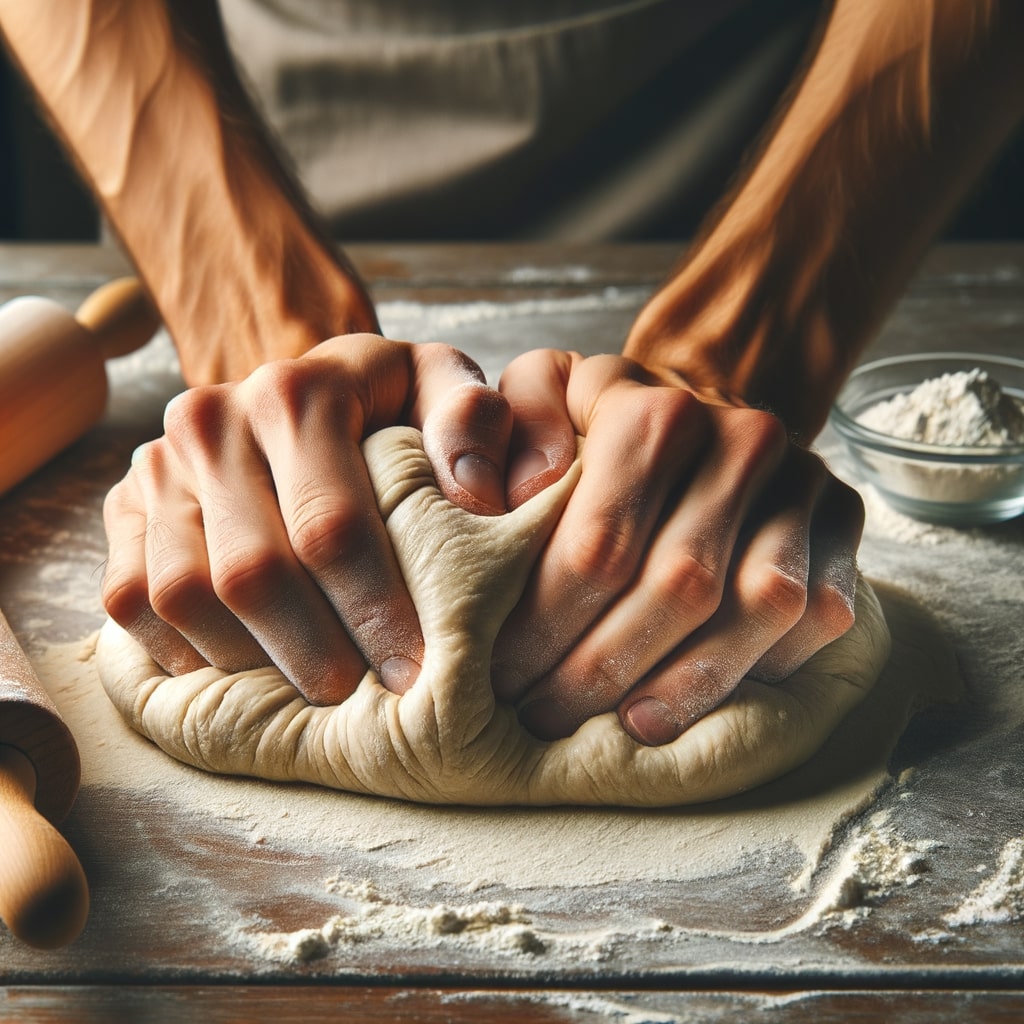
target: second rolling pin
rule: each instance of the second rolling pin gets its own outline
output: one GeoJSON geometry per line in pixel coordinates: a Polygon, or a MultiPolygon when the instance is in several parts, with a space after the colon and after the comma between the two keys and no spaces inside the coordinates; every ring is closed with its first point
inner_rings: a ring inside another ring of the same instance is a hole
{"type": "Polygon", "coordinates": [[[30,296],[13,299],[0,308],[0,495],[75,441],[103,415],[109,391],[104,361],[139,348],[151,338],[159,326],[159,318],[138,280],[124,277],[102,286],[87,299],[74,316],[53,300],[30,296]]]}
{"type": "Polygon", "coordinates": [[[77,936],[84,925],[89,906],[88,885],[75,853],[53,825],[67,814],[77,794],[80,776],[80,759],[75,741],[43,687],[5,619],[0,612],[0,917],[17,937],[35,947],[48,949],[66,944],[77,936]]]}

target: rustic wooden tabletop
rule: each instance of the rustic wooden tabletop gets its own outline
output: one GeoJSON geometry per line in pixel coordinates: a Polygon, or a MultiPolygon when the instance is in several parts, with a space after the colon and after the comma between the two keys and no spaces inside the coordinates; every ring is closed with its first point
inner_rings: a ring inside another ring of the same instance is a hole
{"type": "MultiPolygon", "coordinates": [[[[1024,1016],[1024,866],[1007,917],[950,927],[949,913],[988,876],[1024,829],[1024,630],[1024,525],[1020,520],[980,531],[924,530],[888,536],[884,518],[871,530],[871,506],[861,565],[866,573],[901,586],[931,606],[958,662],[968,695],[955,709],[933,708],[916,718],[891,757],[892,781],[837,831],[831,856],[839,857],[868,815],[884,814],[927,853],[911,883],[871,893],[853,918],[786,933],[814,896],[795,898],[782,864],[734,872],[697,886],[685,879],[603,882],[581,903],[552,888],[501,894],[524,904],[539,931],[571,939],[614,919],[618,938],[591,958],[516,956],[490,946],[415,944],[383,960],[379,941],[352,943],[343,955],[287,961],[259,956],[250,945],[225,939],[225,920],[284,934],[331,908],[322,880],[339,866],[321,851],[247,839],[222,814],[205,821],[153,786],[114,785],[87,773],[64,831],[84,863],[93,894],[90,921],[80,939],[60,952],[36,953],[0,930],[0,1020],[308,1020],[336,1012],[370,1020],[730,1020],[758,1014],[769,1020],[941,1019],[1010,1020],[1024,1016]],[[734,934],[753,930],[776,936],[769,943],[737,942],[734,934]],[[629,925],[628,921],[662,921],[663,933],[629,925]]],[[[680,250],[666,245],[583,247],[449,245],[354,247],[349,252],[371,285],[390,336],[450,341],[476,357],[492,381],[511,357],[539,344],[597,353],[617,351],[638,308],[670,268],[680,250]]],[[[165,337],[147,358],[131,356],[111,369],[112,391],[107,416],[84,439],[0,501],[0,606],[52,692],[61,683],[46,677],[54,648],[86,644],[104,620],[97,587],[105,551],[101,515],[104,493],[124,472],[135,446],[159,432],[163,406],[182,386],[165,337]]],[[[937,348],[1024,356],[1024,245],[939,246],[929,256],[869,356],[937,348]]],[[[126,271],[122,257],[108,246],[0,246],[0,302],[21,294],[47,294],[72,309],[97,285],[126,271]]],[[[818,445],[840,476],[853,473],[836,437],[828,430],[818,445]]],[[[376,877],[375,850],[346,850],[352,877],[376,877]]],[[[426,898],[427,882],[412,876],[388,880],[410,898],[426,898]]],[[[110,737],[76,736],[91,752],[110,737]]],[[[431,898],[452,900],[434,881],[431,898]]],[[[627,822],[639,830],[645,817],[634,813],[627,822]]]]}

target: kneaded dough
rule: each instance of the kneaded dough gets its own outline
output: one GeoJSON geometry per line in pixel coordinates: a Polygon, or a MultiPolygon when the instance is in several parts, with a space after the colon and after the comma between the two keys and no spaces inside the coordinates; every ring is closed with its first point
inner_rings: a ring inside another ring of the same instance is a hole
{"type": "Polygon", "coordinates": [[[520,726],[514,708],[494,701],[489,675],[490,654],[498,630],[522,592],[530,570],[579,477],[579,460],[564,478],[515,511],[498,517],[480,517],[451,505],[438,491],[418,431],[396,426],[368,438],[364,451],[377,499],[420,619],[426,653],[417,683],[401,698],[385,689],[370,670],[353,696],[339,706],[312,707],[274,668],[229,674],[212,667],[169,678],[136,642],[112,621],[103,626],[97,646],[98,673],[108,694],[127,722],[173,757],[212,772],[294,781],[433,804],[670,806],[730,796],[780,776],[808,759],[874,684],[888,658],[890,638],[879,604],[866,581],[857,583],[855,626],[784,681],[770,686],[745,678],[727,701],[668,745],[648,748],[630,738],[613,712],[594,717],[568,738],[547,744],[532,737],[520,726]]]}

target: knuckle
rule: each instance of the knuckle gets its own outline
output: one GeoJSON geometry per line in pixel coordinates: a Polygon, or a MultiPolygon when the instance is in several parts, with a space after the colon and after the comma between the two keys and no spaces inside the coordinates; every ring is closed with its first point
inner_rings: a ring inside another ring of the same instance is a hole
{"type": "Polygon", "coordinates": [[[506,396],[482,382],[465,381],[449,394],[449,400],[456,406],[458,419],[488,442],[493,444],[496,439],[505,435],[510,427],[512,415],[510,404],[506,396]]]}
{"type": "Polygon", "coordinates": [[[768,622],[781,628],[788,629],[798,621],[806,610],[808,601],[807,584],[802,580],[797,578],[781,566],[774,564],[763,566],[757,574],[752,587],[752,596],[761,614],[768,622]]]}
{"type": "Polygon", "coordinates": [[[844,635],[855,623],[855,607],[853,589],[834,582],[829,582],[814,588],[808,599],[808,614],[812,616],[825,643],[844,635]]]}
{"type": "Polygon", "coordinates": [[[570,573],[590,589],[599,593],[617,593],[633,579],[639,561],[634,539],[629,531],[618,524],[606,524],[602,527],[589,530],[575,538],[568,555],[568,568],[570,573]]]}
{"type": "Polygon", "coordinates": [[[660,387],[649,387],[633,391],[636,417],[640,435],[662,445],[676,443],[680,436],[693,428],[695,424],[702,424],[706,416],[704,405],[694,394],[682,388],[660,387]]]}
{"type": "Polygon", "coordinates": [[[313,390],[319,386],[320,377],[314,364],[295,360],[279,360],[259,366],[245,382],[244,399],[262,412],[279,414],[293,419],[300,415],[311,401],[313,390]]]}
{"type": "MultiPolygon", "coordinates": [[[[177,447],[188,447],[198,445],[206,447],[217,444],[222,436],[225,417],[227,392],[221,385],[192,388],[174,397],[166,406],[163,423],[165,435],[168,441],[177,447]]],[[[152,443],[143,447],[143,451],[154,447],[152,443]]]]}
{"type": "Polygon", "coordinates": [[[348,370],[335,363],[331,364],[330,373],[325,373],[322,361],[302,359],[284,359],[262,364],[240,385],[239,399],[256,425],[262,424],[265,430],[286,429],[293,433],[297,426],[315,417],[322,417],[347,433],[360,432],[363,426],[362,391],[354,385],[348,370]]]}
{"type": "Polygon", "coordinates": [[[688,657],[671,671],[658,679],[656,684],[648,689],[649,694],[658,696],[665,704],[675,712],[682,724],[689,725],[705,716],[726,698],[735,688],[738,681],[721,659],[695,658],[688,657]]]}
{"type": "Polygon", "coordinates": [[[237,614],[265,607],[275,596],[279,596],[289,578],[286,560],[280,553],[266,546],[251,546],[223,553],[211,567],[211,582],[214,593],[222,603],[237,614]]]}
{"type": "Polygon", "coordinates": [[[298,561],[305,567],[315,573],[324,569],[336,561],[352,546],[353,540],[358,535],[361,518],[358,510],[352,503],[341,500],[341,496],[330,496],[320,493],[300,502],[293,511],[289,528],[289,540],[298,561]]]}
{"type": "Polygon", "coordinates": [[[654,579],[655,593],[662,603],[667,606],[674,619],[696,620],[705,621],[720,605],[724,583],[719,573],[690,553],[683,553],[678,557],[657,567],[654,579]]]}
{"type": "Polygon", "coordinates": [[[736,410],[736,423],[743,436],[745,444],[755,458],[761,458],[783,451],[789,442],[784,424],[775,416],[763,410],[749,409],[736,410]]]}
{"type": "Polygon", "coordinates": [[[150,608],[148,582],[145,576],[120,571],[108,566],[101,583],[101,600],[106,613],[115,621],[123,627],[128,627],[140,618],[150,608]]]}
{"type": "Polygon", "coordinates": [[[617,660],[596,656],[579,658],[572,666],[568,676],[563,669],[559,675],[563,700],[570,698],[566,702],[575,717],[581,721],[591,716],[609,711],[618,705],[628,688],[617,660]]]}
{"type": "Polygon", "coordinates": [[[125,516],[137,512],[137,505],[132,489],[124,479],[112,486],[103,499],[103,520],[109,534],[116,523],[120,522],[125,516]]]}
{"type": "Polygon", "coordinates": [[[183,624],[191,621],[210,601],[210,584],[204,577],[178,565],[171,564],[165,569],[156,571],[150,575],[148,594],[149,605],[162,620],[173,625],[183,624]]]}
{"type": "Polygon", "coordinates": [[[417,361],[425,367],[442,371],[451,372],[470,379],[471,382],[485,383],[486,379],[482,369],[470,356],[453,346],[442,342],[430,342],[416,345],[414,351],[417,361]]]}
{"type": "Polygon", "coordinates": [[[695,418],[703,419],[707,418],[708,406],[695,393],[685,388],[673,387],[662,387],[657,390],[662,397],[671,428],[677,429],[688,424],[695,418]]]}
{"type": "MultiPolygon", "coordinates": [[[[168,459],[167,444],[165,438],[158,438],[140,444],[133,452],[131,458],[131,473],[138,477],[142,477],[151,479],[160,477],[165,471],[168,459]]],[[[125,484],[122,480],[111,493],[119,499],[125,494],[125,484]]]]}

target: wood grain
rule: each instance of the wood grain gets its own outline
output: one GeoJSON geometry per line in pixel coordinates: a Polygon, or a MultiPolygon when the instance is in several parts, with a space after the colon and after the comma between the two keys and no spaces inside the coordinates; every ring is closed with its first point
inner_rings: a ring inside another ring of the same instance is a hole
{"type": "MultiPolygon", "coordinates": [[[[916,886],[879,901],[859,925],[801,934],[771,947],[740,947],[695,933],[682,955],[670,959],[656,942],[610,951],[601,962],[550,969],[541,958],[514,963],[410,950],[395,962],[381,963],[366,947],[352,946],[345,960],[294,967],[259,964],[235,952],[209,924],[208,910],[270,928],[292,928],[333,910],[323,895],[323,878],[340,867],[313,856],[244,844],[214,821],[187,820],[157,793],[135,798],[86,785],[66,825],[93,884],[93,917],[78,943],[40,960],[0,933],[0,981],[8,984],[0,1019],[77,1020],[137,1019],[226,1021],[274,1015],[283,1022],[331,1014],[387,1020],[602,1020],[574,997],[608,998],[633,1012],[713,1020],[764,1018],[778,1021],[901,1019],[913,1022],[939,1019],[1008,1020],[1021,1016],[1024,961],[1019,925],[985,925],[932,940],[922,938],[977,880],[1007,837],[1024,832],[1024,734],[1003,730],[985,696],[989,680],[1020,672],[1000,658],[1000,642],[1020,616],[1000,598],[998,573],[957,586],[957,568],[941,550],[922,554],[918,570],[932,580],[949,580],[950,600],[942,610],[974,698],[952,715],[930,714],[919,720],[898,748],[893,769],[913,768],[913,800],[892,789],[877,802],[910,834],[940,840],[929,875],[916,886]],[[956,602],[985,610],[989,640],[966,631],[956,602]]],[[[80,603],[67,600],[69,579],[53,571],[58,554],[88,594],[96,592],[105,549],[100,512],[105,491],[123,472],[135,446],[160,430],[162,404],[181,384],[170,375],[138,382],[114,394],[105,418],[73,449],[0,502],[0,602],[30,656],[61,642],[80,642],[103,621],[97,593],[80,603]]],[[[638,305],[666,274],[682,249],[676,246],[353,246],[350,251],[380,302],[434,305],[598,296],[613,288],[638,305]]],[[[931,253],[873,348],[872,357],[930,347],[1022,355],[1024,348],[1024,245],[942,246],[931,253]]],[[[554,891],[531,894],[531,910],[545,927],[586,930],[616,917],[658,917],[677,925],[730,926],[743,918],[766,927],[785,921],[791,896],[775,876],[788,865],[758,864],[755,870],[696,886],[667,882],[645,888],[615,885],[591,893],[587,910],[575,920],[554,891]]],[[[0,299],[24,292],[47,294],[72,310],[96,284],[127,269],[115,250],[95,247],[0,246],[0,299]]],[[[455,328],[449,339],[495,364],[538,341],[593,351],[615,351],[632,315],[627,303],[612,316],[588,313],[455,328]]],[[[1021,564],[1024,530],[1019,522],[984,533],[996,569],[1021,564]]],[[[387,875],[378,853],[370,850],[350,871],[387,875]]]]}

